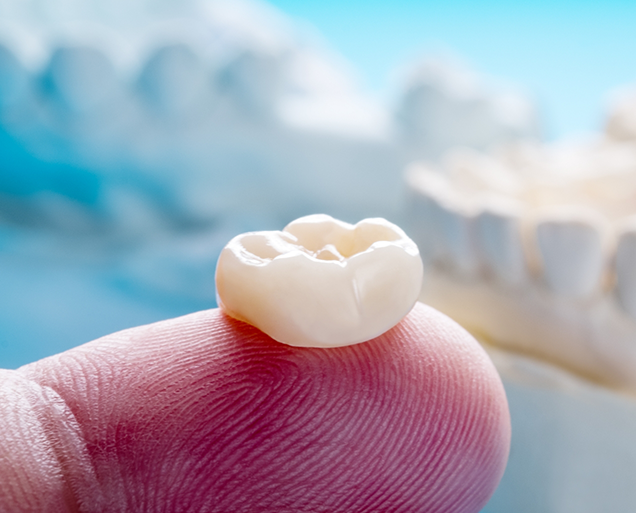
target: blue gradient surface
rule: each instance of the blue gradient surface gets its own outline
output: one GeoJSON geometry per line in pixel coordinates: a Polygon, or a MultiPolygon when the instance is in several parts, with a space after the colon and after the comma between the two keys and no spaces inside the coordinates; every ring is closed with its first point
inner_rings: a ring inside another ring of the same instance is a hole
{"type": "Polygon", "coordinates": [[[544,131],[547,138],[552,139],[598,129],[602,126],[608,93],[613,89],[636,81],[636,29],[636,3],[624,1],[605,2],[541,1],[504,2],[495,0],[475,2],[456,0],[444,2],[397,0],[354,0],[344,3],[319,0],[272,0],[272,4],[289,14],[314,26],[330,45],[348,59],[359,73],[364,86],[384,96],[391,97],[391,78],[395,70],[422,56],[451,55],[460,59],[477,72],[516,83],[539,103],[545,122],[544,131]]]}

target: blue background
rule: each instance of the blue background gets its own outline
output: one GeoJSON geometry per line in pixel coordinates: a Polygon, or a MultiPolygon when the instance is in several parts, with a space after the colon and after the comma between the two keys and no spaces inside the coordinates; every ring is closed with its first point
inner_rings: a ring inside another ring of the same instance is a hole
{"type": "Polygon", "coordinates": [[[353,0],[346,2],[323,0],[273,0],[271,3],[290,15],[312,25],[340,53],[350,62],[359,74],[364,87],[389,99],[396,84],[395,70],[422,56],[449,55],[459,58],[474,70],[518,85],[540,105],[546,139],[553,139],[600,129],[604,120],[607,94],[613,89],[636,81],[636,2],[548,1],[544,0],[515,2],[489,1],[472,2],[459,0],[440,2],[418,2],[406,0],[353,0]]]}

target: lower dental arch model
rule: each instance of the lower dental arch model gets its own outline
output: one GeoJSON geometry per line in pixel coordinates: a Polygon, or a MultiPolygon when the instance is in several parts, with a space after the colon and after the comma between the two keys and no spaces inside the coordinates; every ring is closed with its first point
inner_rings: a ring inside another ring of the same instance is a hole
{"type": "Polygon", "coordinates": [[[450,154],[441,169],[417,163],[407,172],[413,233],[426,263],[422,300],[442,310],[485,341],[548,360],[605,385],[636,393],[636,231],[635,214],[636,186],[636,146],[630,141],[617,141],[608,135],[583,142],[548,146],[514,145],[491,155],[463,150],[450,154]]]}

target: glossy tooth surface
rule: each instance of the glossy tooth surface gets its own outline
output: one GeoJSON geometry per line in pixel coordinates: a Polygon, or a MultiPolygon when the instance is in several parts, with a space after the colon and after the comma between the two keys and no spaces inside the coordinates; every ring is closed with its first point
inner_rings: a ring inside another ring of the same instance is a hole
{"type": "Polygon", "coordinates": [[[475,230],[478,250],[483,263],[489,275],[502,284],[517,285],[525,281],[527,277],[527,265],[523,245],[521,227],[522,209],[516,202],[491,199],[475,220],[475,230]]]}
{"type": "Polygon", "coordinates": [[[334,347],[364,342],[382,334],[400,321],[412,308],[420,293],[423,271],[417,247],[398,227],[383,219],[366,219],[353,226],[322,214],[301,218],[289,224],[283,231],[253,232],[237,236],[222,250],[217,267],[216,278],[219,305],[228,315],[252,324],[276,340],[290,345],[312,347],[334,347]]]}
{"type": "Polygon", "coordinates": [[[536,229],[537,244],[543,267],[543,277],[548,288],[559,295],[576,298],[589,296],[599,288],[604,268],[603,242],[601,234],[603,230],[599,222],[586,212],[560,209],[544,216],[538,221],[536,229]]]}
{"type": "Polygon", "coordinates": [[[620,303],[623,308],[632,318],[636,319],[636,225],[632,222],[632,226],[622,232],[619,238],[617,247],[615,260],[616,282],[616,292],[620,303]]]}

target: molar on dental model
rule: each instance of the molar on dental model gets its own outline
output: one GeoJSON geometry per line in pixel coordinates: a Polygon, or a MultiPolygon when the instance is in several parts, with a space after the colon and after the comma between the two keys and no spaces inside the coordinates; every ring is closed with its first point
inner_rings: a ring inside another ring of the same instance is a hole
{"type": "Polygon", "coordinates": [[[636,219],[632,218],[626,227],[624,228],[619,237],[616,252],[615,262],[616,282],[616,292],[619,301],[623,309],[634,319],[636,319],[636,219]]]}
{"type": "Polygon", "coordinates": [[[601,383],[636,393],[636,292],[636,226],[633,221],[636,192],[636,145],[604,137],[583,142],[546,146],[530,144],[510,146],[489,154],[459,149],[438,167],[427,164],[412,164],[405,175],[411,198],[411,230],[426,256],[424,286],[420,300],[444,312],[490,343],[547,360],[601,383]],[[449,250],[447,241],[461,236],[460,223],[450,224],[439,211],[451,208],[471,233],[472,244],[463,246],[464,258],[476,259],[475,273],[468,275],[451,262],[456,258],[449,250]]]}
{"type": "Polygon", "coordinates": [[[231,240],[221,253],[217,266],[216,279],[219,306],[230,316],[252,324],[279,342],[294,346],[317,347],[334,347],[355,344],[375,338],[396,325],[411,309],[419,297],[424,269],[416,244],[397,226],[381,218],[365,219],[354,226],[321,214],[296,219],[281,231],[252,232],[240,235],[231,240]]]}
{"type": "Polygon", "coordinates": [[[556,294],[574,298],[588,297],[598,290],[601,283],[604,270],[604,260],[602,234],[604,232],[601,220],[597,220],[593,214],[587,215],[583,209],[559,209],[548,213],[544,213],[544,218],[539,220],[536,227],[537,243],[542,260],[544,281],[547,287],[556,294]]]}
{"type": "Polygon", "coordinates": [[[605,126],[605,131],[608,136],[618,141],[632,141],[636,140],[636,91],[633,87],[615,96],[605,126]]]}
{"type": "Polygon", "coordinates": [[[53,53],[43,77],[43,84],[47,93],[63,108],[77,114],[87,115],[105,107],[112,98],[118,85],[115,69],[106,55],[97,49],[81,46],[70,46],[57,48],[53,53]]]}
{"type": "Polygon", "coordinates": [[[528,275],[520,227],[521,223],[521,208],[514,202],[493,199],[477,216],[476,220],[477,246],[486,274],[502,285],[508,284],[514,286],[524,283],[528,275]]]}
{"type": "Polygon", "coordinates": [[[205,90],[206,74],[203,62],[192,48],[184,43],[179,44],[169,44],[156,49],[148,59],[140,75],[138,82],[138,88],[147,105],[157,113],[166,117],[173,118],[186,115],[197,105],[197,100],[201,100],[205,90]]]}
{"type": "Polygon", "coordinates": [[[409,174],[410,184],[418,198],[412,205],[416,207],[417,212],[411,212],[412,216],[426,222],[418,237],[417,242],[421,248],[425,260],[446,267],[459,274],[466,276],[474,275],[479,267],[474,238],[475,226],[475,217],[469,208],[463,208],[460,198],[450,189],[449,185],[443,178],[428,170],[423,170],[421,175],[415,172],[409,174]]]}

